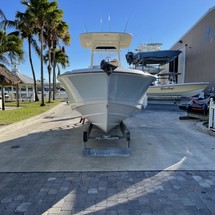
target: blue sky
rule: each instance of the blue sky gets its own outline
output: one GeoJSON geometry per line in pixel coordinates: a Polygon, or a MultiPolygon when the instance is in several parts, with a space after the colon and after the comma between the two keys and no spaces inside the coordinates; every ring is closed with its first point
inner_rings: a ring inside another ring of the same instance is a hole
{"type": "MultiPolygon", "coordinates": [[[[70,28],[70,32],[72,39],[70,47],[67,47],[66,50],[70,60],[70,66],[64,70],[61,70],[62,73],[70,70],[89,66],[90,62],[90,51],[81,47],[79,40],[79,34],[86,32],[85,25],[86,25],[88,32],[93,31],[109,31],[109,26],[111,31],[124,31],[127,21],[128,21],[126,32],[133,34],[133,39],[130,48],[121,52],[121,58],[124,59],[124,55],[129,51],[133,51],[141,43],[158,42],[164,44],[160,47],[163,49],[168,49],[200,19],[208,10],[210,8],[215,6],[215,0],[137,0],[133,1],[129,0],[110,0],[106,1],[98,0],[58,0],[59,6],[64,12],[64,16],[63,20],[67,22],[70,28]],[[110,15],[110,22],[107,20],[110,15]]],[[[0,0],[0,7],[8,19],[14,19],[16,11],[24,11],[25,9],[20,2],[20,0],[0,0]]],[[[31,72],[28,57],[27,47],[25,44],[25,62],[19,65],[20,71],[24,74],[31,76],[31,72]]],[[[36,71],[36,75],[39,80],[40,77],[40,63],[38,57],[34,56],[34,62],[36,71]]],[[[47,77],[46,66],[44,66],[45,72],[45,77],[47,77]]],[[[123,61],[123,66],[126,67],[126,60],[123,61]]]]}

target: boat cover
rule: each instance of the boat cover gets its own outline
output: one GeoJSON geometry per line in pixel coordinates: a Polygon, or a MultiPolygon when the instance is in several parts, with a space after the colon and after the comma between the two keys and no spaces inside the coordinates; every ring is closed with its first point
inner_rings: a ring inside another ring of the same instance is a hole
{"type": "Polygon", "coordinates": [[[163,65],[168,63],[172,61],[176,58],[177,58],[181,51],[177,50],[161,50],[157,51],[141,52],[136,53],[130,52],[129,51],[126,55],[126,59],[128,64],[141,65],[156,64],[163,65]]]}

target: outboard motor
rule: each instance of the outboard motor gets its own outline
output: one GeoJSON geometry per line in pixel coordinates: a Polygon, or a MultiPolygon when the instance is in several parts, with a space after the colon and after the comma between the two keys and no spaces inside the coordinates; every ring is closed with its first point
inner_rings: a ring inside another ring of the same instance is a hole
{"type": "Polygon", "coordinates": [[[116,59],[110,60],[112,61],[107,61],[103,59],[100,64],[100,68],[106,72],[108,76],[109,75],[113,72],[111,71],[113,71],[118,67],[118,63],[116,59]]]}
{"type": "Polygon", "coordinates": [[[128,64],[131,65],[131,62],[132,64],[134,59],[133,54],[134,56],[133,52],[128,52],[126,55],[126,59],[128,64]]]}

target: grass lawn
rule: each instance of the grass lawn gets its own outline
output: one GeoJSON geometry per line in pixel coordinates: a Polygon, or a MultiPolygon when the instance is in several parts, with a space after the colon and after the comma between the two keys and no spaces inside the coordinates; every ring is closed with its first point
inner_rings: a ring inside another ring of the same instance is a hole
{"type": "MultiPolygon", "coordinates": [[[[20,102],[20,108],[13,109],[4,111],[0,110],[0,125],[6,125],[23,120],[42,113],[46,112],[46,111],[60,103],[62,101],[57,99],[50,103],[45,102],[45,106],[40,106],[41,102],[20,102]]],[[[16,103],[14,102],[6,102],[5,105],[7,107],[16,107],[16,103]]]]}

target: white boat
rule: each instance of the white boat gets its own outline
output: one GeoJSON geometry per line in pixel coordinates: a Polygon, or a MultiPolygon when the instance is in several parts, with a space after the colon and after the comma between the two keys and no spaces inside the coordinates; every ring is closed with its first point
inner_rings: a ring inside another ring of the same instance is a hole
{"type": "Polygon", "coordinates": [[[127,61],[130,65],[133,64],[137,68],[143,71],[147,71],[152,74],[157,74],[157,80],[154,85],[150,86],[147,91],[148,98],[157,97],[178,97],[176,98],[183,97],[192,97],[197,95],[201,93],[209,84],[209,82],[202,82],[180,83],[176,83],[172,80],[176,79],[176,76],[180,75],[180,73],[172,71],[170,72],[165,72],[165,69],[162,68],[162,66],[172,62],[180,55],[181,51],[177,50],[160,50],[161,43],[150,43],[143,46],[141,45],[137,48],[135,53],[128,52],[126,56],[127,61]]]}
{"type": "Polygon", "coordinates": [[[90,33],[84,33],[80,35],[80,40],[82,47],[91,49],[92,53],[91,58],[91,64],[89,68],[79,69],[68,72],[58,76],[58,80],[62,83],[67,92],[70,105],[76,110],[85,118],[105,132],[107,132],[122,122],[126,118],[130,116],[135,112],[141,109],[144,102],[145,93],[150,85],[156,79],[153,75],[134,69],[122,68],[120,62],[120,50],[129,47],[132,39],[132,35],[127,33],[109,32],[94,32],[90,33]],[[100,61],[100,66],[96,66],[94,62],[95,57],[95,53],[105,53],[104,60],[100,61]],[[117,55],[118,59],[109,59],[109,56],[113,53],[117,55]]]}
{"type": "Polygon", "coordinates": [[[148,88],[147,93],[148,97],[187,97],[191,97],[195,96],[199,94],[207,87],[209,83],[207,82],[192,82],[194,83],[189,83],[167,84],[163,84],[151,86],[148,88]]]}

